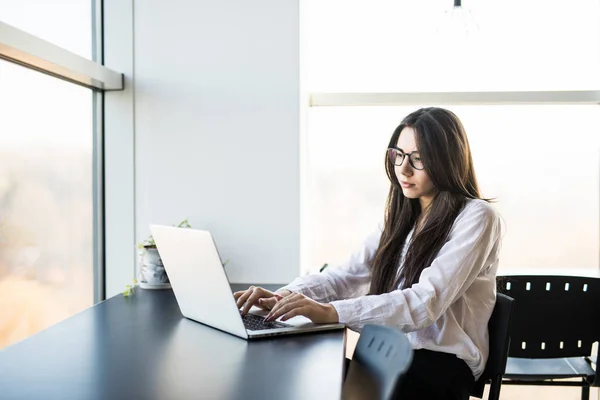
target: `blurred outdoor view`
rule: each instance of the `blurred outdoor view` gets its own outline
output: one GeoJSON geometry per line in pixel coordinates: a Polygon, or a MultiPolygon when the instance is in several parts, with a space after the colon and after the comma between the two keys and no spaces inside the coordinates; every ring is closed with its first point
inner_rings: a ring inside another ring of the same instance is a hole
{"type": "MultiPolygon", "coordinates": [[[[599,216],[600,200],[600,106],[447,106],[463,120],[470,142],[477,174],[483,196],[495,199],[495,205],[504,219],[504,233],[500,269],[532,268],[598,269],[600,249],[599,216]]],[[[384,156],[391,134],[404,116],[419,107],[315,107],[309,111],[308,162],[308,210],[307,227],[310,240],[310,268],[328,263],[334,265],[345,260],[382,219],[389,183],[384,168],[384,156]]]]}
{"type": "MultiPolygon", "coordinates": [[[[93,304],[93,222],[92,159],[93,150],[92,91],[4,61],[0,61],[0,349],[17,342],[74,314],[93,304]]],[[[63,0],[59,2],[40,0],[0,0],[0,21],[34,34],[90,59],[92,33],[90,0],[63,0]]]]}
{"type": "Polygon", "coordinates": [[[92,152],[92,102],[91,91],[5,62],[0,61],[0,312],[0,348],[7,346],[59,321],[91,305],[93,301],[92,152]]]}

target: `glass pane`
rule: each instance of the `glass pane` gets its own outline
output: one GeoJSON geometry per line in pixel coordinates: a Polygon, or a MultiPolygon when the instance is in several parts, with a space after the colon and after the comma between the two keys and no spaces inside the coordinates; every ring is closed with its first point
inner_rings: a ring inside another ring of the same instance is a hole
{"type": "Polygon", "coordinates": [[[13,26],[73,52],[85,58],[92,59],[93,7],[96,0],[63,0],[59,1],[37,0],[0,0],[0,21],[13,26]]]}
{"type": "Polygon", "coordinates": [[[0,60],[0,348],[6,347],[93,304],[93,233],[92,154],[93,148],[92,91],[0,60]]]}
{"type": "MultiPolygon", "coordinates": [[[[478,179],[484,196],[497,199],[495,205],[506,222],[500,265],[501,269],[530,268],[598,268],[600,248],[599,216],[600,154],[600,106],[454,106],[448,108],[455,112],[464,123],[471,145],[478,179]]],[[[344,260],[381,221],[389,184],[384,169],[385,150],[392,133],[403,117],[419,107],[316,107],[310,109],[307,154],[308,199],[306,223],[309,254],[304,254],[309,263],[304,269],[312,269],[325,263],[335,264],[344,260]]]]}
{"type": "Polygon", "coordinates": [[[303,19],[306,61],[307,87],[310,92],[348,92],[558,90],[598,89],[600,85],[597,72],[600,67],[600,25],[597,21],[600,10],[600,0],[572,0],[567,3],[537,0],[463,0],[461,9],[453,10],[454,0],[407,1],[387,0],[353,1],[335,0],[307,0],[303,19]]]}

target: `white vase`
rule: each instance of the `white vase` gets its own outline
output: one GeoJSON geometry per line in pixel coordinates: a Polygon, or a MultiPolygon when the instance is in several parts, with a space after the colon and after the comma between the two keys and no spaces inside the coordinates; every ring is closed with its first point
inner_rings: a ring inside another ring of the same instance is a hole
{"type": "Polygon", "coordinates": [[[140,273],[141,277],[140,282],[140,287],[146,289],[156,289],[171,288],[170,283],[158,251],[155,247],[145,247],[140,258],[140,273]]]}
{"type": "Polygon", "coordinates": [[[142,263],[146,265],[157,265],[162,266],[163,264],[158,251],[156,247],[144,247],[144,250],[142,256],[142,263]]]}

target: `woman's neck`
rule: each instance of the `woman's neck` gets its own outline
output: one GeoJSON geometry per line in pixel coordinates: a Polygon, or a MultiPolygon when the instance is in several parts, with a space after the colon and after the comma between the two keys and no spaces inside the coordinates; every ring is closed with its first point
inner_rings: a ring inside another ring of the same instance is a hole
{"type": "Polygon", "coordinates": [[[435,196],[433,195],[426,195],[428,196],[423,196],[419,197],[419,201],[422,212],[422,213],[429,209],[432,203],[435,196]]]}
{"type": "Polygon", "coordinates": [[[416,231],[417,233],[421,231],[421,230],[424,225],[427,218],[428,213],[428,209],[426,210],[421,212],[419,216],[417,217],[416,226],[416,231]]]}
{"type": "Polygon", "coordinates": [[[423,203],[421,199],[420,198],[421,204],[421,211],[418,217],[417,216],[416,227],[416,233],[420,232],[426,221],[431,207],[431,201],[427,202],[423,208],[423,203]]]}

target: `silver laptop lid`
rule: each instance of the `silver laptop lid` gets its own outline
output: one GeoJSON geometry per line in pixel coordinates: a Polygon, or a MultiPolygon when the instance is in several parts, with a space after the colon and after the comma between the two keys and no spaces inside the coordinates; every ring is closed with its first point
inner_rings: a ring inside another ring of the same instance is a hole
{"type": "Polygon", "coordinates": [[[157,225],[151,225],[150,229],[156,244],[182,314],[186,317],[227,332],[243,338],[248,338],[248,334],[240,317],[239,310],[233,297],[227,277],[216,248],[212,235],[207,231],[185,228],[181,228],[157,225]]]}

